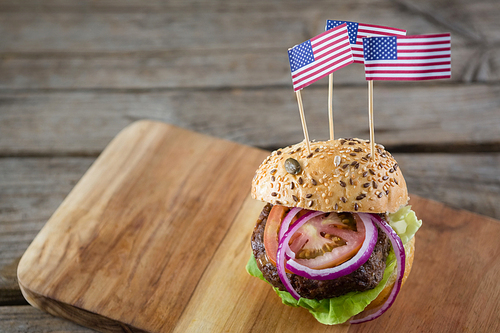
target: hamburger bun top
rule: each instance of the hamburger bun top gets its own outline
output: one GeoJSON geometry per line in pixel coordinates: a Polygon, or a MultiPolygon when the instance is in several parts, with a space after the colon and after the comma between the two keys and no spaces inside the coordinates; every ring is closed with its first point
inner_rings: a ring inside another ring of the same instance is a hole
{"type": "Polygon", "coordinates": [[[396,161],[388,151],[380,144],[375,144],[374,157],[370,155],[371,150],[369,141],[353,138],[314,142],[310,142],[311,154],[308,153],[305,142],[274,151],[265,159],[257,170],[253,180],[251,194],[254,199],[289,207],[299,207],[307,209],[328,212],[344,212],[393,213],[406,204],[409,200],[405,181],[396,161]]]}

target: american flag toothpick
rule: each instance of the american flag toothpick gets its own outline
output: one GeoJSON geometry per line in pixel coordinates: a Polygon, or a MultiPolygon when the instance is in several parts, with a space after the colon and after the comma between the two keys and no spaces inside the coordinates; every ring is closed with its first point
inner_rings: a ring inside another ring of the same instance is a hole
{"type": "Polygon", "coordinates": [[[310,149],[306,123],[303,108],[300,90],[327,75],[354,62],[346,25],[345,24],[326,31],[288,50],[289,59],[293,86],[296,95],[308,152],[310,153],[310,149]]]}
{"type": "MultiPolygon", "coordinates": [[[[391,36],[395,35],[402,36],[406,36],[406,30],[391,27],[369,24],[347,21],[331,20],[327,20],[325,30],[331,29],[341,25],[346,24],[348,30],[349,40],[352,49],[354,62],[357,63],[364,63],[363,44],[363,38],[370,36],[391,36]]],[[[330,134],[330,139],[334,140],[333,111],[333,74],[330,74],[329,80],[328,97],[328,106],[330,134]]],[[[373,122],[370,122],[370,128],[373,129],[373,122]]],[[[373,142],[373,133],[370,134],[371,139],[373,142]]],[[[373,119],[373,114],[371,112],[370,119],[373,119]]],[[[372,100],[368,102],[372,104],[372,100]]]]}

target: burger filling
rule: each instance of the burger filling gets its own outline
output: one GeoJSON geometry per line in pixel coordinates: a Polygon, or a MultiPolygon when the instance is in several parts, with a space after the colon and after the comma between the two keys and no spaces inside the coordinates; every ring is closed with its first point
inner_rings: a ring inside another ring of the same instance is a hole
{"type": "MultiPolygon", "coordinates": [[[[351,213],[330,213],[311,220],[299,228],[293,235],[289,243],[289,247],[293,254],[296,261],[312,269],[322,269],[336,266],[350,259],[357,253],[365,239],[365,232],[363,224],[351,213]]],[[[378,233],[376,243],[371,254],[366,262],[353,272],[335,279],[321,280],[312,279],[287,272],[286,275],[292,286],[300,296],[304,298],[321,300],[341,296],[353,291],[363,291],[375,288],[382,280],[390,247],[390,242],[386,234],[377,227],[378,233]]],[[[290,209],[282,206],[267,204],[259,217],[252,236],[252,249],[258,267],[267,281],[280,290],[285,291],[286,289],[278,273],[276,262],[281,224],[290,209]]],[[[292,224],[302,215],[309,211],[301,210],[290,223],[292,224]]]]}

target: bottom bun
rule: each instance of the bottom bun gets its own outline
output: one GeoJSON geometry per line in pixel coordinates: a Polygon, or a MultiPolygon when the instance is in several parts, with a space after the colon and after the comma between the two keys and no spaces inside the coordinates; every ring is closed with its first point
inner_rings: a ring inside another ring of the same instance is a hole
{"type": "MultiPolygon", "coordinates": [[[[393,288],[396,281],[397,274],[395,269],[387,283],[385,287],[375,300],[374,300],[367,306],[363,312],[371,310],[376,308],[382,305],[388,298],[393,288]]],[[[404,245],[406,258],[405,265],[405,270],[403,278],[402,285],[403,286],[407,278],[410,273],[414,257],[415,243],[415,237],[413,237],[408,243],[404,245]]]]}

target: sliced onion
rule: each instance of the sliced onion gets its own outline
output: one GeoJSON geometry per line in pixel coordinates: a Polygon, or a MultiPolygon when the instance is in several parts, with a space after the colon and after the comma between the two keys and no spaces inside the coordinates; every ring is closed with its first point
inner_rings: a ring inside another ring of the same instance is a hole
{"type": "Polygon", "coordinates": [[[293,207],[288,213],[282,222],[281,225],[279,233],[279,238],[277,239],[281,239],[285,233],[287,231],[292,220],[297,214],[297,213],[301,211],[302,209],[298,207],[293,207]]]}
{"type": "Polygon", "coordinates": [[[388,224],[388,223],[375,214],[358,213],[358,215],[363,218],[371,218],[381,229],[389,238],[396,256],[397,268],[396,266],[397,274],[397,280],[386,302],[374,313],[360,319],[351,320],[350,323],[355,324],[366,322],[377,318],[387,311],[393,304],[401,288],[403,278],[405,269],[405,263],[406,259],[405,252],[401,239],[396,233],[388,224]]]}
{"type": "MultiPolygon", "coordinates": [[[[297,214],[299,212],[303,209],[296,207],[291,209],[283,220],[283,221],[280,228],[278,240],[280,241],[289,227],[291,222],[293,219],[297,214]]],[[[294,257],[294,253],[287,246],[286,253],[286,258],[289,259],[290,257],[294,257]]]]}
{"type": "Polygon", "coordinates": [[[290,239],[295,232],[303,225],[308,221],[313,218],[324,213],[320,211],[311,211],[302,216],[288,229],[280,240],[277,252],[277,258],[276,262],[278,274],[286,289],[294,298],[298,300],[300,296],[294,289],[291,284],[286,274],[285,269],[285,243],[287,247],[290,239]]]}
{"type": "MultiPolygon", "coordinates": [[[[339,265],[331,268],[319,269],[313,269],[299,263],[293,259],[290,259],[287,263],[286,268],[293,273],[310,279],[319,280],[332,280],[350,274],[356,270],[368,260],[372,253],[376,244],[378,236],[378,232],[372,221],[372,219],[367,215],[358,214],[365,227],[365,239],[361,247],[354,257],[339,265]]],[[[285,247],[289,247],[287,242],[285,247]]]]}

